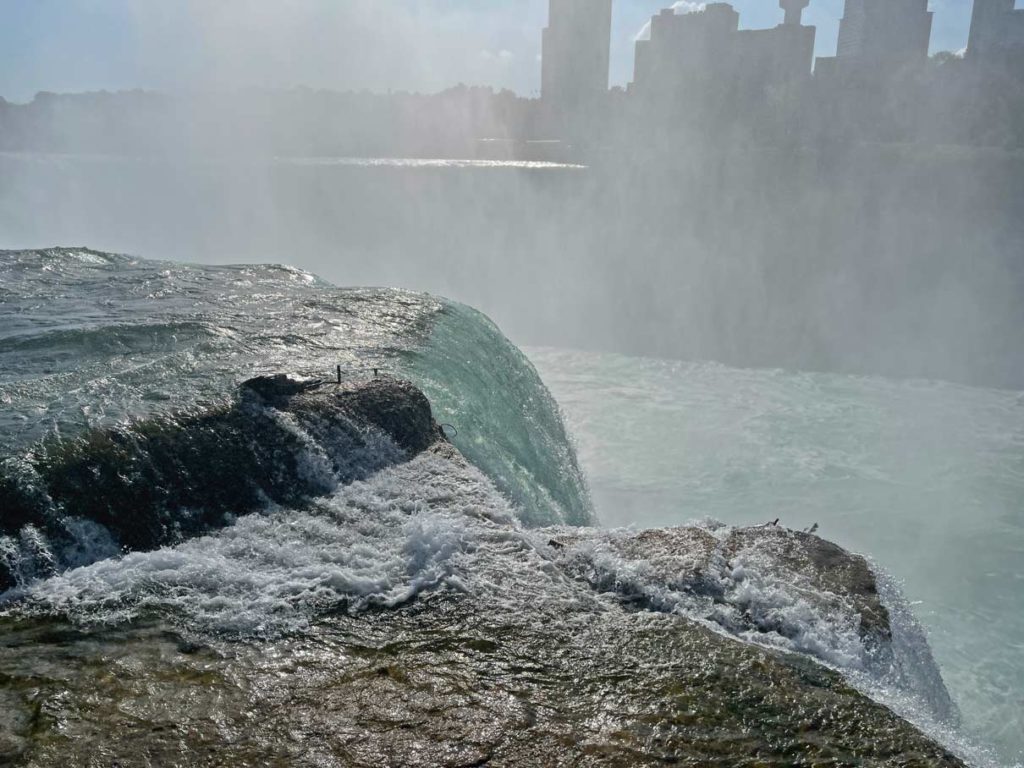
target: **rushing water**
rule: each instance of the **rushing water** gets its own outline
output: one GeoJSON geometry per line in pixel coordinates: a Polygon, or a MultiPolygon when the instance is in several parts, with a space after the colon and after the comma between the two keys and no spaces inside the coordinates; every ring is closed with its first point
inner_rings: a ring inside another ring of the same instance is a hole
{"type": "Polygon", "coordinates": [[[739,370],[718,365],[537,349],[529,353],[569,419],[602,523],[614,526],[667,526],[706,516],[731,524],[754,524],[781,518],[783,525],[804,529],[817,524],[823,536],[871,557],[900,582],[928,633],[931,646],[967,728],[998,749],[1010,764],[1024,760],[1024,394],[930,382],[765,370],[739,370]]]}
{"type": "MultiPolygon", "coordinates": [[[[462,305],[402,291],[340,289],[300,270],[273,266],[199,267],[72,249],[0,253],[0,492],[41,491],[39,463],[88,432],[93,446],[126,445],[155,416],[188,431],[196,415],[222,413],[243,379],[283,371],[310,377],[372,378],[376,369],[410,379],[425,391],[460,452],[429,451],[404,462],[385,435],[364,435],[364,473],[339,472],[332,425],[268,409],[269,418],[292,435],[297,471],[322,490],[317,498],[293,504],[267,500],[260,510],[153,551],[124,552],[106,528],[76,515],[74,499],[54,508],[64,539],[32,525],[12,526],[0,538],[0,562],[16,583],[0,599],[0,760],[33,738],[41,763],[86,762],[96,733],[117,733],[106,752],[113,761],[144,743],[170,764],[186,764],[211,743],[230,743],[239,763],[288,750],[289,734],[318,718],[318,697],[334,696],[340,715],[318,727],[330,733],[348,721],[344,688],[365,678],[404,686],[411,679],[389,666],[437,650],[410,696],[440,695],[423,705],[435,713],[485,696],[472,682],[439,679],[466,659],[459,643],[500,656],[502,673],[479,731],[538,720],[529,700],[517,704],[523,684],[560,692],[552,710],[611,751],[627,731],[614,726],[681,694],[665,663],[697,663],[712,689],[722,673],[739,693],[767,706],[777,693],[825,672],[799,671],[751,652],[753,646],[814,658],[979,765],[995,764],[961,738],[931,652],[897,586],[882,578],[882,597],[892,616],[892,653],[877,654],[847,600],[817,593],[767,552],[736,545],[734,525],[781,517],[793,529],[820,523],[823,534],[867,552],[908,585],[971,727],[1013,755],[1012,701],[991,696],[1000,672],[1020,676],[1019,658],[1004,651],[1022,632],[1011,598],[1020,554],[1020,402],[1014,394],[833,377],[751,372],[542,351],[533,354],[574,424],[604,523],[659,526],[712,516],[681,534],[654,533],[674,557],[709,557],[695,590],[676,561],[660,572],[651,553],[630,556],[629,532],[592,530],[592,503],[558,407],[530,362],[484,316],[462,305]],[[986,570],[1003,578],[997,590],[973,577],[964,554],[969,530],[988,543],[986,570]],[[292,725],[263,745],[251,722],[270,711],[292,725]],[[288,675],[308,686],[303,707],[282,714],[267,701],[296,694],[288,675]],[[757,667],[771,683],[760,690],[742,670],[757,667]],[[394,631],[404,638],[400,653],[378,635],[394,631]],[[616,716],[601,709],[626,691],[616,716]],[[274,666],[285,655],[306,673],[274,666]],[[991,517],[965,520],[952,507],[991,517]],[[360,657],[373,665],[352,678],[360,657]]],[[[700,693],[676,712],[719,749],[730,749],[723,704],[700,693]]],[[[815,685],[839,698],[825,701],[892,733],[897,750],[911,738],[883,709],[868,711],[828,678],[815,685]]],[[[806,742],[765,731],[757,749],[808,749],[806,742]]],[[[852,751],[886,748],[883,738],[866,744],[851,719],[852,751]]],[[[452,739],[450,728],[420,733],[416,736],[452,739]]],[[[812,721],[825,728],[830,716],[811,707],[812,721]]],[[[784,716],[755,725],[785,730],[784,716]]],[[[649,728],[640,718],[635,737],[642,746],[649,728]]]]}

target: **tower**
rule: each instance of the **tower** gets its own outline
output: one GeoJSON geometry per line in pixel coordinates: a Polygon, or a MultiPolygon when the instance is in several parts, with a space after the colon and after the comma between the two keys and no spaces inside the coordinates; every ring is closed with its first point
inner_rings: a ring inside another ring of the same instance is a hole
{"type": "Polygon", "coordinates": [[[560,111],[581,112],[597,102],[608,92],[610,59],[612,0],[549,0],[549,26],[543,31],[542,58],[542,98],[550,106],[560,111]]]}
{"type": "Polygon", "coordinates": [[[800,26],[802,23],[802,14],[804,10],[809,4],[811,0],[779,0],[780,7],[785,11],[784,25],[789,26],[800,26]]]}

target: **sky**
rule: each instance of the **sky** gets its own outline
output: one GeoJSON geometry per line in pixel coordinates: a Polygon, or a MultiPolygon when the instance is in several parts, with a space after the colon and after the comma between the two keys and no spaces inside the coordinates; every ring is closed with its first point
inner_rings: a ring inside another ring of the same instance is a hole
{"type": "MultiPolygon", "coordinates": [[[[0,96],[15,102],[29,101],[37,91],[72,92],[142,88],[160,90],[300,86],[334,89],[436,91],[461,82],[507,88],[524,95],[538,94],[540,38],[547,16],[547,0],[174,0],[0,0],[0,96]]],[[[632,79],[634,40],[648,19],[672,0],[615,0],[612,53],[612,85],[624,85],[632,79]]],[[[931,50],[960,50],[966,45],[971,0],[930,0],[936,13],[931,50]]],[[[812,0],[804,21],[818,27],[817,55],[834,55],[843,0],[812,0]]],[[[782,19],[777,0],[732,0],[746,29],[774,26],[782,19]]]]}

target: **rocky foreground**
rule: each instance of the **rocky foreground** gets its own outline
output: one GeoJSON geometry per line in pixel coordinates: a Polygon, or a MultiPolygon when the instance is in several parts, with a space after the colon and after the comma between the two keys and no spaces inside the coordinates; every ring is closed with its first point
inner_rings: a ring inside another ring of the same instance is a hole
{"type": "Polygon", "coordinates": [[[892,660],[892,625],[867,562],[815,536],[770,526],[738,530],[697,527],[635,533],[574,529],[523,531],[492,509],[486,481],[444,438],[422,393],[402,381],[378,380],[338,388],[276,379],[247,384],[238,405],[210,417],[98,436],[37,461],[33,469],[46,491],[32,507],[22,486],[8,483],[8,499],[19,499],[19,518],[4,510],[4,531],[47,525],[77,509],[75,499],[85,495],[125,542],[155,547],[218,529],[260,497],[250,485],[279,503],[310,504],[328,489],[296,450],[297,432],[279,426],[298,423],[334,439],[333,472],[349,482],[387,474],[389,482],[359,489],[367,511],[406,480],[423,487],[415,513],[465,516],[475,526],[462,545],[463,569],[455,577],[396,604],[336,605],[321,612],[304,632],[238,638],[204,632],[164,615],[140,614],[113,627],[9,609],[0,622],[0,763],[34,766],[258,766],[611,766],[956,766],[962,763],[892,712],[865,697],[808,655],[739,641],[732,636],[792,638],[797,629],[750,597],[744,572],[755,569],[764,583],[792,585],[801,604],[822,620],[852,623],[867,664],[892,660]],[[189,486],[180,488],[167,479],[193,457],[197,428],[250,473],[246,483],[196,459],[189,486]],[[193,529],[167,525],[174,512],[219,476],[233,490],[193,529]],[[118,494],[141,491],[158,479],[162,483],[136,518],[118,494]],[[707,620],[695,621],[679,609],[686,599],[708,607],[707,620]],[[141,455],[137,472],[114,471],[117,463],[141,455]]]}

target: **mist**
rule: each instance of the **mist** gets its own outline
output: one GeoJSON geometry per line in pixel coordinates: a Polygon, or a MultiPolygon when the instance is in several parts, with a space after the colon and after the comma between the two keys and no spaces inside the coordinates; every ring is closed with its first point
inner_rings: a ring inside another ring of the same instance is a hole
{"type": "MultiPolygon", "coordinates": [[[[883,73],[826,77],[799,51],[796,71],[760,79],[722,69],[723,53],[674,71],[641,73],[639,57],[651,34],[636,8],[616,8],[613,42],[640,40],[632,81],[586,100],[539,99],[542,28],[549,22],[544,2],[498,5],[351,2],[329,3],[124,4],[119,10],[135,47],[122,55],[110,83],[150,85],[146,90],[36,96],[25,104],[0,104],[0,247],[72,244],[157,258],[213,263],[268,261],[293,264],[341,285],[385,285],[438,293],[483,309],[520,344],[586,348],[728,363],[941,378],[1005,386],[1024,382],[1024,355],[1019,348],[1024,230],[1019,82],[968,65],[955,55],[893,64],[883,73]],[[349,159],[446,159],[472,162],[367,164],[349,159]]],[[[676,4],[675,13],[703,15],[698,4],[676,4]]],[[[67,61],[60,82],[76,83],[67,61]]]]}

